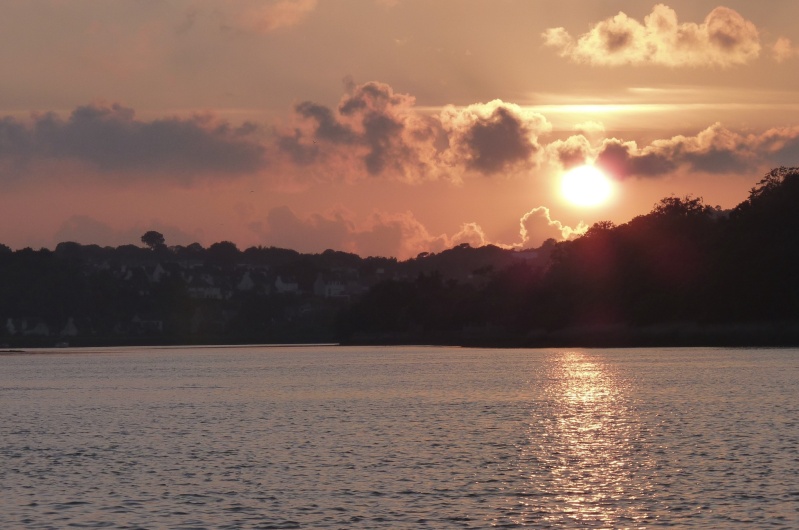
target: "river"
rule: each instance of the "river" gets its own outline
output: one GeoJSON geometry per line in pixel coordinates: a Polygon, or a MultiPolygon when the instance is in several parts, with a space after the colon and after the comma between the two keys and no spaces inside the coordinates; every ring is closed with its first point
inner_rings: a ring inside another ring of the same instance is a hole
{"type": "Polygon", "coordinates": [[[72,349],[0,356],[0,528],[408,528],[650,528],[654,527],[739,528],[799,528],[799,349],[504,349],[302,346],[72,349]]]}

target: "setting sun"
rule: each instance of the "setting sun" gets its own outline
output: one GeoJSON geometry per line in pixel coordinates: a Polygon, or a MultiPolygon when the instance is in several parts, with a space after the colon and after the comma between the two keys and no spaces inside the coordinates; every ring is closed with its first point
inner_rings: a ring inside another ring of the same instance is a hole
{"type": "Polygon", "coordinates": [[[567,201],[575,205],[584,207],[597,206],[606,202],[610,197],[613,191],[613,187],[609,178],[599,169],[591,165],[583,165],[566,172],[562,177],[560,187],[561,194],[567,201]]]}

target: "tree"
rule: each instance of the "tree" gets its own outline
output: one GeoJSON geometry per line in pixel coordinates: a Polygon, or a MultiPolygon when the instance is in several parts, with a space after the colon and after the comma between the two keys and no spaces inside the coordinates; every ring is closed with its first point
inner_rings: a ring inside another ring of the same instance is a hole
{"type": "Polygon", "coordinates": [[[227,267],[232,266],[238,263],[241,257],[241,253],[235,244],[229,241],[222,241],[220,242],[214,243],[206,250],[206,256],[209,263],[219,266],[227,267]]]}
{"type": "Polygon", "coordinates": [[[165,246],[165,240],[164,236],[160,233],[152,230],[147,232],[141,236],[141,240],[146,246],[152,250],[156,250],[165,246]]]}
{"type": "Polygon", "coordinates": [[[664,198],[659,201],[652,210],[651,215],[658,217],[670,217],[674,218],[685,217],[689,217],[699,215],[706,215],[714,211],[714,208],[704,204],[702,197],[695,197],[688,195],[683,198],[673,196],[664,198]]]}

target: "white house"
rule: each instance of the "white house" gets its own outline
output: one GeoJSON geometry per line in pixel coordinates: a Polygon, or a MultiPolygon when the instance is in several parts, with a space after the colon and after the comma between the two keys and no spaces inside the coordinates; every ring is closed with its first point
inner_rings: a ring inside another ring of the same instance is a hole
{"type": "Polygon", "coordinates": [[[287,282],[282,279],[281,276],[277,276],[275,283],[275,288],[278,293],[284,293],[299,294],[299,287],[298,283],[294,282],[287,282]]]}

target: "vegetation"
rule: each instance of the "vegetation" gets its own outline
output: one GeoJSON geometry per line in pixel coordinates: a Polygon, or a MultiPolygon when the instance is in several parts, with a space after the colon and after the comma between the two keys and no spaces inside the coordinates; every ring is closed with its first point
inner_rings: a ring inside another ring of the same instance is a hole
{"type": "Polygon", "coordinates": [[[474,249],[464,244],[437,254],[424,253],[411,260],[360,256],[331,250],[318,254],[302,254],[288,249],[254,247],[241,251],[232,242],[168,247],[162,235],[151,230],[141,237],[146,248],[129,245],[113,248],[64,242],[53,251],[0,248],[0,344],[52,346],[56,341],[83,344],[309,342],[485,344],[496,345],[799,344],[799,199],[799,168],[779,168],[767,173],[739,206],[727,211],[706,205],[699,197],[666,197],[649,212],[619,226],[609,222],[595,223],[583,237],[522,252],[489,246],[474,249]]]}

